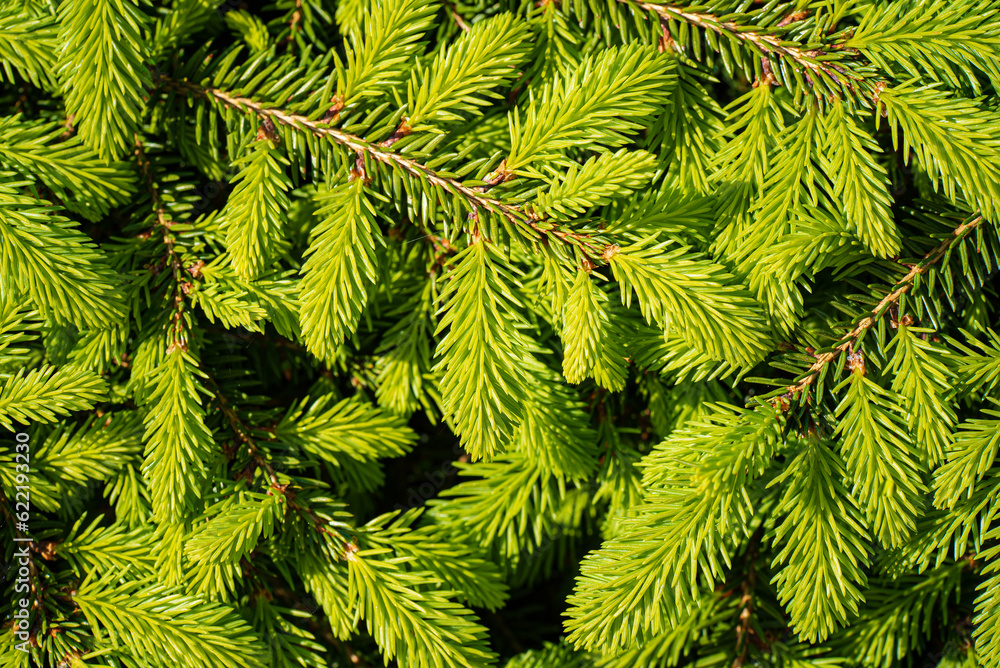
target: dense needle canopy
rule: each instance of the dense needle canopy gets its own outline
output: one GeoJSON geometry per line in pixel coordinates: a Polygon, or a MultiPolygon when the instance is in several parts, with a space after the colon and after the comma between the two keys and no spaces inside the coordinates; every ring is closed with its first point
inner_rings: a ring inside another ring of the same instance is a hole
{"type": "Polygon", "coordinates": [[[197,0],[0,0],[0,532],[4,533],[1,668],[153,667],[648,668],[667,666],[1000,666],[1000,305],[1000,0],[721,0],[694,5],[622,0],[279,0],[267,4],[197,0]]]}

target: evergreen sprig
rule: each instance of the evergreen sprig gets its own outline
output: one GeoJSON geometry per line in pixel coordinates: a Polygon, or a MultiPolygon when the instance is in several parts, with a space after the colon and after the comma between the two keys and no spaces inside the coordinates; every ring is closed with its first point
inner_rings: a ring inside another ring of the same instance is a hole
{"type": "Polygon", "coordinates": [[[132,142],[132,136],[139,126],[146,93],[152,86],[148,68],[149,48],[143,33],[149,19],[134,0],[74,0],[60,5],[60,23],[59,80],[66,90],[66,102],[69,113],[79,117],[79,129],[84,141],[104,159],[121,157],[132,142]]]}

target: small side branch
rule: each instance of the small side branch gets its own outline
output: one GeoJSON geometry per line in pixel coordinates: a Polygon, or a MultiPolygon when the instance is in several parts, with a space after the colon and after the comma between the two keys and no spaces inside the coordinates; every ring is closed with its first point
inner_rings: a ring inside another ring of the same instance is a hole
{"type": "Polygon", "coordinates": [[[778,36],[731,22],[720,21],[711,14],[695,12],[679,6],[658,4],[637,0],[618,0],[620,3],[636,7],[648,13],[656,14],[662,22],[679,21],[724,37],[735,39],[750,45],[762,56],[774,55],[785,58],[793,62],[814,78],[827,79],[839,84],[846,84],[845,80],[861,81],[861,77],[849,71],[818,59],[824,53],[819,50],[813,50],[782,40],[778,36]]]}
{"type": "Polygon", "coordinates": [[[508,204],[486,195],[483,188],[467,186],[455,179],[443,176],[425,165],[388,150],[392,145],[370,143],[359,137],[329,126],[323,121],[314,121],[302,115],[288,113],[280,109],[268,107],[254,100],[230,94],[218,88],[196,86],[190,83],[165,80],[166,84],[177,90],[202,96],[224,106],[253,114],[265,121],[324,138],[348,149],[357,155],[360,161],[363,156],[404,172],[464,200],[474,214],[480,210],[490,211],[535,234],[539,240],[550,239],[578,248],[594,262],[600,261],[602,250],[606,245],[593,239],[587,233],[578,233],[548,222],[543,227],[536,216],[520,206],[508,204]]]}
{"type": "Polygon", "coordinates": [[[909,291],[917,277],[927,273],[934,265],[942,259],[953,246],[961,241],[983,222],[983,218],[978,215],[954,229],[953,234],[928,253],[920,263],[912,266],[907,274],[896,284],[895,288],[872,309],[871,314],[856,324],[854,328],[841,338],[841,342],[830,351],[820,354],[801,379],[786,388],[792,396],[807,390],[827,365],[834,361],[843,353],[852,350],[860,336],[874,326],[885,312],[899,301],[901,297],[909,291]]]}

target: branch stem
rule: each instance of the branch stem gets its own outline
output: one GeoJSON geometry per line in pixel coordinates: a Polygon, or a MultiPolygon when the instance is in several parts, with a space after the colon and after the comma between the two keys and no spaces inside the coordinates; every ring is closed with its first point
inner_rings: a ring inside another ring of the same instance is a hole
{"type": "Polygon", "coordinates": [[[842,353],[852,349],[856,342],[865,332],[876,324],[881,316],[905,294],[909,291],[916,279],[929,271],[932,266],[942,259],[952,246],[961,241],[984,221],[979,214],[956,228],[951,235],[924,256],[922,261],[912,266],[907,274],[898,282],[893,290],[888,294],[872,309],[871,314],[860,321],[840,339],[840,343],[831,350],[820,354],[801,379],[786,388],[793,396],[804,391],[811,385],[826,366],[837,359],[842,353]]]}
{"type": "Polygon", "coordinates": [[[202,96],[221,105],[244,112],[249,112],[264,120],[329,140],[350,150],[360,157],[367,156],[371,159],[402,171],[427,183],[462,198],[474,214],[480,209],[493,212],[536,235],[538,239],[554,238],[563,243],[576,246],[594,261],[599,261],[605,244],[592,245],[590,235],[553,226],[549,229],[538,226],[538,220],[521,206],[509,204],[487,196],[481,188],[464,185],[461,181],[440,174],[425,165],[388,150],[390,146],[371,143],[359,137],[329,126],[323,121],[314,121],[303,115],[289,113],[277,108],[268,107],[258,101],[230,94],[218,88],[197,86],[188,82],[180,82],[164,79],[165,83],[174,89],[202,96]]]}
{"type": "Polygon", "coordinates": [[[816,58],[824,53],[820,51],[807,49],[800,45],[780,39],[777,35],[749,28],[730,21],[721,21],[712,14],[696,12],[680,6],[659,4],[637,0],[618,0],[618,2],[636,7],[648,13],[656,14],[662,22],[679,21],[716,34],[738,40],[754,47],[756,51],[765,57],[772,54],[786,58],[816,76],[830,79],[839,84],[843,83],[842,78],[860,81],[861,77],[847,70],[830,65],[816,58]]]}

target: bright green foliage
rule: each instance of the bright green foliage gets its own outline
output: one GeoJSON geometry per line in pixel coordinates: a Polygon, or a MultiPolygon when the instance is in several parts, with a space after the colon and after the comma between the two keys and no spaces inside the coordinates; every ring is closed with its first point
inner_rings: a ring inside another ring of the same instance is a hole
{"type": "Polygon", "coordinates": [[[628,151],[622,150],[616,153],[606,153],[588,160],[582,167],[571,166],[561,181],[554,183],[548,192],[540,193],[532,207],[539,214],[553,214],[569,218],[583,213],[592,207],[606,205],[618,197],[629,195],[648,183],[653,177],[655,163],[651,155],[641,151],[628,151]]]}
{"type": "MultiPolygon", "coordinates": [[[[726,198],[720,200],[720,205],[735,210],[746,204],[751,194],[762,189],[769,164],[769,154],[783,127],[779,103],[769,86],[759,86],[729,104],[725,126],[730,139],[716,154],[713,161],[716,171],[712,180],[719,183],[725,191],[726,198]]],[[[795,174],[797,180],[801,175],[795,174]]]]}
{"type": "Polygon", "coordinates": [[[869,566],[868,536],[856,502],[842,483],[845,476],[844,464],[825,442],[810,439],[804,446],[802,451],[771,484],[787,482],[780,504],[775,510],[786,517],[776,529],[776,541],[782,548],[775,561],[784,566],[775,577],[779,600],[788,607],[792,622],[799,635],[810,641],[825,640],[828,634],[857,614],[859,602],[864,600],[861,591],[868,584],[863,568],[869,566]]]}
{"type": "MultiPolygon", "coordinates": [[[[987,562],[984,571],[988,577],[978,586],[979,594],[976,601],[976,620],[977,625],[975,633],[978,653],[985,665],[990,665],[1000,659],[1000,599],[1000,578],[997,557],[1000,547],[997,543],[1000,534],[994,526],[985,534],[984,538],[990,546],[979,555],[987,562]]],[[[991,510],[988,516],[991,520],[995,519],[995,510],[991,510]]]]}
{"type": "Polygon", "coordinates": [[[923,486],[920,474],[922,468],[911,444],[902,418],[899,397],[882,388],[865,375],[863,363],[859,361],[845,384],[849,383],[847,392],[837,410],[840,421],[837,428],[839,444],[856,497],[864,509],[874,537],[886,547],[899,547],[915,527],[915,518],[921,510],[923,486]]]}
{"type": "Polygon", "coordinates": [[[712,80],[702,71],[682,63],[678,70],[679,80],[668,103],[667,112],[661,115],[659,124],[653,126],[654,132],[651,136],[653,146],[659,140],[659,153],[669,163],[669,176],[677,185],[680,190],[702,194],[709,191],[710,162],[718,150],[725,125],[721,121],[723,112],[719,104],[703,86],[712,80]]]}
{"type": "Polygon", "coordinates": [[[314,634],[296,625],[309,617],[307,611],[279,607],[262,598],[255,601],[251,622],[255,632],[258,636],[271,638],[269,666],[276,668],[290,668],[306,666],[310,668],[324,668],[325,662],[323,656],[323,646],[317,642],[314,634]]]}
{"type": "Polygon", "coordinates": [[[97,250],[90,238],[77,229],[78,224],[55,213],[48,204],[17,192],[14,187],[25,183],[7,183],[0,187],[0,281],[10,299],[19,293],[29,295],[45,316],[82,327],[105,327],[122,318],[122,302],[115,275],[110,269],[104,255],[97,250]]]}
{"type": "Polygon", "coordinates": [[[318,214],[323,222],[315,228],[302,270],[300,315],[307,347],[320,359],[333,360],[339,345],[357,326],[377,272],[376,235],[375,209],[366,194],[362,179],[337,186],[321,196],[318,214]]]}
{"type": "Polygon", "coordinates": [[[260,659],[262,648],[254,641],[249,625],[231,609],[204,603],[161,586],[143,587],[141,580],[115,587],[113,576],[83,584],[74,597],[98,638],[106,635],[110,648],[122,647],[141,660],[168,661],[177,666],[234,665],[253,667],[265,665],[260,659]]]}
{"type": "Polygon", "coordinates": [[[178,522],[195,503],[208,474],[206,461],[212,450],[212,434],[205,424],[201,398],[195,381],[198,376],[197,362],[190,353],[175,345],[153,371],[153,384],[145,401],[146,412],[144,440],[147,444],[143,466],[143,477],[151,488],[161,489],[163,493],[154,497],[154,514],[161,522],[178,522]]]}
{"type": "Polygon", "coordinates": [[[150,535],[142,529],[125,530],[121,525],[100,526],[104,516],[96,516],[88,526],[83,526],[82,518],[70,530],[65,541],[61,544],[62,552],[73,569],[80,577],[92,571],[102,575],[111,572],[121,572],[128,569],[132,572],[152,575],[154,563],[151,554],[150,535]]]}
{"type": "Polygon", "coordinates": [[[92,481],[106,481],[111,479],[126,465],[138,463],[142,448],[142,425],[138,415],[131,412],[118,412],[99,417],[75,430],[59,427],[48,434],[44,442],[35,453],[33,460],[39,477],[35,482],[34,503],[50,512],[57,512],[65,506],[67,498],[73,498],[78,490],[92,481]]]}
{"type": "Polygon", "coordinates": [[[0,531],[3,535],[0,668],[348,668],[956,667],[1000,665],[1000,0],[714,0],[710,2],[422,0],[170,0],[0,0],[0,531]]]}
{"type": "Polygon", "coordinates": [[[770,246],[789,232],[792,218],[800,209],[813,210],[817,207],[816,180],[822,176],[817,174],[813,163],[817,154],[821,138],[818,114],[813,109],[785,131],[774,149],[763,184],[763,190],[752,206],[753,222],[745,233],[754,235],[763,243],[749,247],[746,262],[751,263],[770,246]]]}
{"type": "Polygon", "coordinates": [[[471,612],[439,594],[422,594],[414,588],[431,582],[429,572],[405,571],[401,567],[407,561],[370,559],[380,551],[359,551],[347,556],[350,579],[350,598],[357,599],[360,616],[372,628],[374,637],[387,660],[399,656],[403,664],[423,668],[437,665],[452,667],[487,663],[492,656],[485,644],[485,629],[470,620],[471,612]],[[432,663],[428,656],[434,656],[432,663]]]}
{"type": "Polygon", "coordinates": [[[764,325],[752,309],[753,301],[740,286],[730,283],[732,277],[725,273],[724,268],[690,253],[688,248],[671,248],[670,242],[655,244],[644,241],[629,247],[614,250],[610,262],[615,278],[621,285],[623,302],[630,307],[633,291],[645,320],[668,331],[675,330],[690,345],[714,360],[730,360],[739,366],[750,366],[760,358],[766,348],[767,335],[764,325]]]}
{"type": "Polygon", "coordinates": [[[568,382],[579,383],[588,377],[593,377],[600,386],[613,390],[620,390],[624,387],[626,368],[624,347],[621,342],[621,334],[611,321],[607,313],[608,298],[587,273],[579,271],[568,295],[564,312],[562,338],[565,345],[563,372],[568,382]]]}
{"type": "Polygon", "coordinates": [[[945,613],[948,606],[955,603],[959,593],[964,564],[952,562],[928,571],[918,576],[909,575],[894,579],[880,578],[872,582],[870,591],[867,595],[866,608],[855,622],[836,639],[833,643],[864,648],[862,656],[866,665],[876,665],[898,661],[914,650],[919,650],[935,630],[935,617],[945,613]]]}
{"type": "Polygon", "coordinates": [[[516,371],[522,356],[526,355],[527,342],[516,327],[516,322],[511,316],[517,303],[496,263],[484,242],[473,244],[454,260],[456,264],[452,278],[441,297],[447,303],[438,330],[448,329],[438,348],[439,366],[444,368],[441,383],[445,414],[454,420],[455,430],[474,459],[489,458],[498,451],[498,445],[511,438],[521,414],[519,380],[516,371]]]}
{"type": "Polygon", "coordinates": [[[383,353],[381,367],[378,373],[379,382],[376,392],[379,404],[399,415],[410,416],[422,405],[429,411],[433,411],[433,400],[425,388],[433,388],[434,384],[427,378],[431,363],[431,326],[430,315],[433,304],[433,283],[428,281],[423,284],[411,300],[403,301],[396,313],[401,317],[388,332],[379,347],[379,352],[383,353]]]}
{"type": "Polygon", "coordinates": [[[561,162],[558,152],[583,142],[616,148],[628,142],[627,136],[642,128],[641,119],[648,117],[657,104],[662,104],[675,80],[672,63],[644,48],[624,47],[602,51],[598,57],[587,59],[577,68],[543,89],[539,98],[533,99],[523,117],[515,110],[510,120],[511,148],[506,161],[506,170],[523,175],[539,175],[537,171],[527,167],[533,162],[543,160],[561,162]]]}
{"type": "Polygon", "coordinates": [[[1000,335],[988,328],[984,333],[987,341],[982,341],[963,331],[967,345],[953,339],[949,341],[963,354],[956,360],[957,372],[967,391],[976,391],[991,392],[1000,382],[1000,335]]]}
{"type": "Polygon", "coordinates": [[[281,494],[259,495],[248,495],[236,502],[223,505],[217,514],[203,526],[185,544],[185,554],[194,561],[204,563],[215,563],[236,562],[246,557],[254,548],[260,538],[268,538],[273,533],[275,522],[282,517],[284,498],[281,494]]]}
{"type": "Polygon", "coordinates": [[[426,0],[378,0],[366,11],[362,12],[363,31],[359,37],[351,40],[353,44],[346,48],[345,70],[338,70],[338,93],[343,105],[347,106],[365,97],[382,95],[388,88],[401,84],[403,79],[401,75],[409,61],[418,53],[423,32],[430,26],[435,6],[426,0]]]}
{"type": "Polygon", "coordinates": [[[904,406],[909,415],[909,427],[926,465],[933,466],[943,462],[957,418],[950,400],[956,377],[947,364],[948,351],[926,339],[933,332],[900,325],[896,336],[889,345],[895,347],[890,371],[894,376],[892,389],[905,398],[904,406]]]}
{"type": "MultiPolygon", "coordinates": [[[[499,569],[494,562],[485,559],[481,551],[469,544],[456,544],[448,541],[443,526],[426,525],[416,530],[409,530],[411,523],[419,517],[420,512],[411,512],[402,515],[388,529],[370,534],[366,538],[372,543],[391,547],[402,556],[411,557],[414,567],[434,573],[471,606],[495,610],[503,605],[507,598],[507,589],[499,569]]],[[[379,524],[377,519],[372,524],[379,524]]]]}
{"type": "Polygon", "coordinates": [[[22,424],[33,422],[54,422],[58,416],[64,416],[76,411],[89,409],[103,396],[106,386],[103,379],[89,371],[72,367],[60,370],[49,365],[30,371],[23,369],[5,379],[0,396],[0,424],[11,430],[15,421],[22,424]]]}
{"type": "Polygon", "coordinates": [[[243,280],[254,280],[270,264],[270,260],[282,238],[282,225],[289,203],[286,193],[290,185],[282,164],[276,156],[277,151],[269,140],[261,140],[252,147],[252,152],[236,163],[241,169],[235,180],[237,184],[222,215],[223,219],[222,227],[226,232],[227,247],[232,259],[232,266],[243,280]]]}
{"type": "Polygon", "coordinates": [[[1000,81],[1000,17],[995,4],[982,0],[961,0],[957,2],[934,0],[929,2],[908,2],[882,7],[873,4],[861,19],[851,38],[845,42],[844,47],[859,49],[878,66],[903,78],[925,75],[937,81],[943,81],[953,88],[969,87],[978,95],[980,91],[980,83],[968,73],[978,70],[986,74],[994,86],[1000,81]]]}
{"type": "Polygon", "coordinates": [[[458,111],[472,109],[488,104],[490,98],[500,98],[499,94],[492,90],[514,78],[519,65],[528,53],[528,25],[509,14],[503,14],[479,23],[439,54],[426,70],[416,67],[408,88],[409,96],[407,124],[415,131],[429,129],[433,124],[460,121],[464,118],[458,111]]]}
{"type": "Polygon", "coordinates": [[[270,35],[262,20],[244,11],[231,11],[226,13],[224,19],[229,27],[240,34],[242,38],[254,52],[266,51],[270,41],[270,35]]]}
{"type": "Polygon", "coordinates": [[[846,216],[867,248],[877,257],[890,257],[898,253],[900,246],[899,233],[890,211],[891,203],[885,169],[876,159],[879,149],[874,140],[860,127],[842,103],[830,106],[825,118],[827,143],[824,147],[825,158],[824,171],[833,183],[831,194],[834,199],[844,203],[846,216]]]}
{"type": "Polygon", "coordinates": [[[78,137],[63,139],[64,129],[54,125],[22,122],[18,115],[0,120],[0,168],[18,171],[23,177],[38,180],[51,190],[71,210],[95,221],[107,214],[111,206],[121,202],[134,185],[132,176],[124,163],[105,164],[95,153],[82,145],[78,137]]]}
{"type": "Polygon", "coordinates": [[[939,507],[952,508],[964,498],[971,498],[977,484],[991,468],[1000,448],[1000,414],[995,410],[984,410],[987,419],[975,418],[959,424],[947,456],[947,462],[938,469],[935,481],[936,496],[935,502],[939,507]]]}
{"type": "Polygon", "coordinates": [[[898,88],[882,90],[879,100],[880,107],[884,109],[893,138],[893,144],[915,160],[928,174],[935,188],[951,199],[962,197],[979,208],[987,217],[993,217],[1000,203],[1000,144],[990,131],[997,121],[996,114],[963,98],[957,98],[940,90],[915,88],[908,84],[898,88]]]}
{"type": "Polygon", "coordinates": [[[31,12],[13,2],[9,2],[0,7],[0,66],[6,79],[14,81],[14,70],[33,84],[51,90],[57,88],[54,79],[58,48],[58,25],[51,15],[32,16],[31,12]]]}
{"type": "Polygon", "coordinates": [[[12,371],[29,359],[30,349],[24,345],[37,339],[37,335],[30,333],[33,325],[37,325],[37,313],[28,310],[25,306],[10,299],[0,300],[0,378],[6,379],[10,376],[12,371]]]}
{"type": "Polygon", "coordinates": [[[710,408],[705,420],[690,424],[659,445],[643,462],[646,497],[634,513],[622,519],[620,533],[584,560],[576,592],[570,600],[569,640],[588,649],[596,646],[625,647],[670,629],[680,615],[696,602],[699,585],[710,584],[722,575],[732,556],[728,535],[749,533],[753,507],[749,487],[764,473],[774,449],[780,426],[776,416],[767,412],[736,411],[722,406],[710,408]]]}
{"type": "Polygon", "coordinates": [[[352,458],[361,461],[372,461],[385,457],[401,456],[412,447],[415,435],[398,416],[388,415],[370,405],[346,399],[332,406],[327,399],[320,399],[305,408],[293,408],[275,427],[275,438],[285,444],[300,447],[304,450],[334,464],[343,458],[352,458]]]}
{"type": "Polygon", "coordinates": [[[133,143],[133,134],[139,127],[141,111],[151,81],[147,67],[148,49],[143,32],[148,19],[134,0],[73,0],[60,4],[60,24],[59,79],[66,92],[67,111],[75,117],[83,140],[104,159],[119,158],[133,143]]]}

